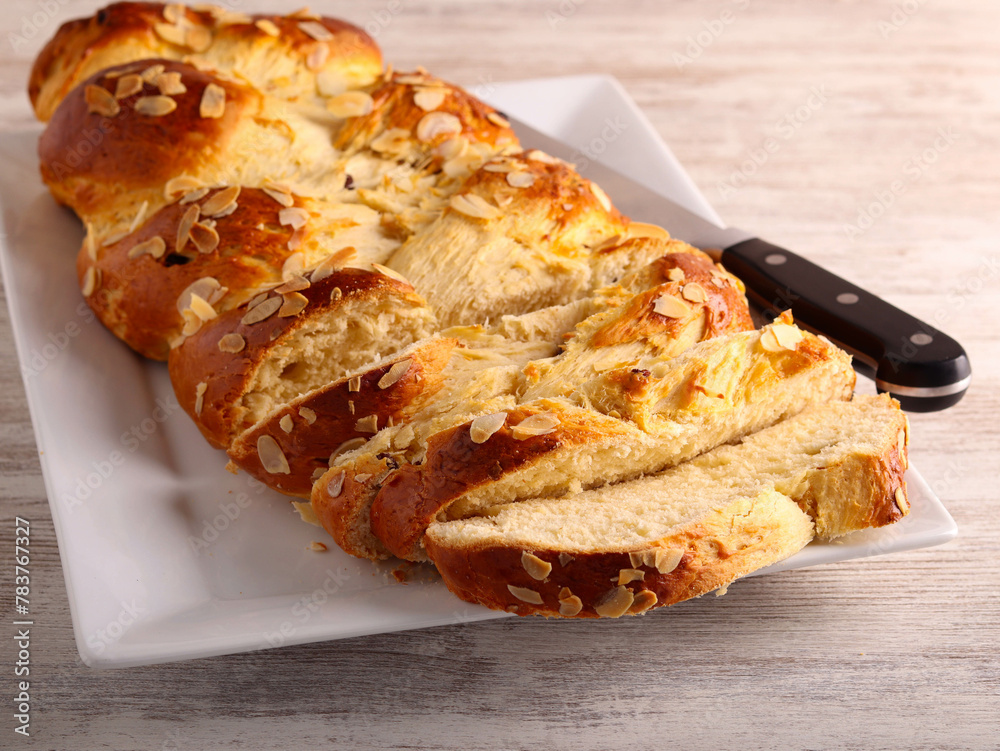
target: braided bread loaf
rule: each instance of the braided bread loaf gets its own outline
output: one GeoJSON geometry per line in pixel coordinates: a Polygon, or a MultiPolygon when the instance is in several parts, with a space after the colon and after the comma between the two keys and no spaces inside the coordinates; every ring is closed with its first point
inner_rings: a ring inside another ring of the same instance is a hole
{"type": "Polygon", "coordinates": [[[322,525],[345,551],[360,557],[432,560],[459,597],[516,612],[585,616],[630,614],[703,593],[791,553],[811,539],[889,523],[905,514],[905,436],[898,407],[888,399],[850,401],[855,379],[848,356],[827,341],[797,329],[789,315],[755,332],[741,281],[660,227],[632,222],[572,166],[539,151],[522,149],[506,117],[466,92],[427,73],[383,70],[380,52],[368,35],[346,23],[308,13],[253,16],[208,6],[118,3],[61,28],[35,62],[28,90],[38,118],[48,123],[38,144],[42,176],[56,200],[76,211],[87,231],[76,262],[82,293],[106,328],[143,356],[166,361],[179,402],[211,445],[227,451],[232,471],[243,470],[280,492],[311,501],[295,504],[306,519],[322,525]],[[795,457],[777,470],[771,440],[795,457]],[[605,581],[616,566],[625,576],[610,593],[605,581]]]}

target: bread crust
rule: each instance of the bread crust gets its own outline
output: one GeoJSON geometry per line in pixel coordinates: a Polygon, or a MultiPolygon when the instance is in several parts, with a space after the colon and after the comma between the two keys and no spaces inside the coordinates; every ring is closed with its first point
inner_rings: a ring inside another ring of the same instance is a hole
{"type": "Polygon", "coordinates": [[[643,549],[594,551],[530,550],[511,546],[453,547],[439,544],[432,530],[426,537],[426,550],[450,590],[463,600],[521,615],[568,616],[565,604],[571,596],[579,597],[581,609],[567,617],[585,618],[603,617],[616,617],[617,608],[608,605],[619,595],[629,604],[617,615],[634,614],[645,602],[650,602],[642,611],[677,603],[724,587],[741,576],[794,554],[812,539],[812,522],[790,499],[772,490],[753,498],[743,498],[711,512],[643,549]],[[675,569],[662,573],[653,565],[636,562],[634,555],[657,549],[684,552],[675,569]],[[540,582],[525,568],[525,552],[551,566],[551,572],[540,582]],[[619,584],[622,571],[642,571],[642,580],[619,584]],[[539,595],[541,603],[526,602],[514,593],[528,596],[529,591],[539,595]]]}
{"type": "MultiPolygon", "coordinates": [[[[361,29],[341,20],[325,17],[310,19],[322,25],[332,37],[320,43],[303,30],[299,23],[308,19],[266,14],[248,15],[222,11],[224,15],[185,7],[182,14],[188,24],[211,29],[211,45],[199,53],[202,59],[228,73],[240,74],[262,90],[285,90],[287,96],[307,96],[315,94],[317,73],[323,70],[338,70],[349,84],[358,86],[370,83],[382,70],[381,54],[373,39],[361,29]],[[293,81],[299,85],[287,91],[268,75],[269,69],[283,75],[292,66],[302,69],[293,81]],[[314,71],[305,61],[319,43],[327,48],[324,65],[314,71]],[[266,20],[277,29],[276,37],[255,24],[266,20]],[[242,47],[240,56],[233,55],[232,47],[242,47]]],[[[163,3],[121,2],[109,5],[92,16],[65,22],[36,58],[29,79],[28,94],[39,120],[48,121],[60,103],[76,85],[104,68],[137,60],[160,58],[179,60],[196,52],[193,48],[167,42],[156,30],[156,25],[167,22],[163,3]]]]}
{"type": "MultiPolygon", "coordinates": [[[[408,283],[375,271],[344,268],[299,292],[308,300],[302,314],[286,317],[275,314],[258,323],[245,324],[241,321],[248,311],[246,304],[222,314],[207,323],[196,333],[170,352],[168,363],[171,380],[180,405],[192,418],[210,444],[217,448],[227,448],[236,434],[253,426],[246,423],[246,409],[240,402],[258,369],[275,347],[280,346],[282,340],[314,317],[334,315],[353,304],[393,297],[418,313],[424,309],[423,300],[408,283]],[[220,351],[219,340],[227,334],[238,334],[245,342],[245,347],[236,353],[220,351]],[[198,412],[198,386],[205,383],[198,412]]],[[[269,297],[279,296],[272,292],[269,297]]]]}
{"type": "Polygon", "coordinates": [[[444,371],[452,351],[459,344],[457,339],[437,338],[418,345],[361,374],[348,376],[296,399],[272,413],[248,430],[238,435],[227,451],[235,465],[268,486],[287,495],[309,498],[316,478],[313,474],[318,470],[327,471],[332,453],[347,441],[370,438],[373,430],[357,428],[364,420],[374,415],[378,427],[402,423],[430,400],[444,384],[444,371]],[[257,450],[257,442],[264,434],[271,437],[287,459],[289,474],[269,473],[263,465],[257,450]],[[398,379],[383,388],[379,382],[388,377],[394,365],[405,360],[409,365],[398,379]],[[282,427],[282,421],[293,426],[289,432],[282,427]]]}

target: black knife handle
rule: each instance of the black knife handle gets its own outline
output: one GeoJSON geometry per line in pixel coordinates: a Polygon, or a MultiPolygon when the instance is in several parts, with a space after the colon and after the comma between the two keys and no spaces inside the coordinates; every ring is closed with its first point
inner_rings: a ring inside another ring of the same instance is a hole
{"type": "Polygon", "coordinates": [[[970,363],[964,349],[957,341],[870,293],[842,279],[800,256],[754,237],[726,248],[722,254],[722,264],[746,284],[748,295],[771,319],[790,307],[797,323],[828,337],[853,354],[856,368],[875,378],[878,390],[889,392],[909,411],[926,412],[944,409],[957,403],[967,390],[971,375],[970,363]]]}

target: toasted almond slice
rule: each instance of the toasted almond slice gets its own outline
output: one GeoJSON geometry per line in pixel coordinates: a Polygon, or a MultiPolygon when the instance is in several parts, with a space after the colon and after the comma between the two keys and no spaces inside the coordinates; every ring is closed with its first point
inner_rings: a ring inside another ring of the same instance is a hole
{"type": "Polygon", "coordinates": [[[203,409],[204,395],[207,389],[207,382],[200,382],[196,385],[195,396],[196,396],[194,408],[195,414],[200,415],[203,409]]]}
{"type": "Polygon", "coordinates": [[[522,188],[527,188],[534,184],[535,178],[533,174],[529,172],[509,172],[506,177],[507,183],[513,187],[522,188]]]}
{"type": "Polygon", "coordinates": [[[153,24],[153,29],[157,36],[170,43],[179,46],[187,46],[185,31],[181,26],[170,23],[157,22],[153,24]]]}
{"type": "Polygon", "coordinates": [[[328,550],[327,545],[321,542],[317,541],[311,541],[308,547],[309,550],[315,552],[324,552],[328,550]]]}
{"type": "Polygon", "coordinates": [[[162,257],[166,250],[166,244],[162,237],[154,236],[132,247],[128,252],[128,258],[133,259],[137,258],[142,255],[148,254],[157,259],[162,257]]]}
{"type": "Polygon", "coordinates": [[[685,279],[685,273],[683,269],[678,267],[670,269],[667,274],[667,278],[671,281],[679,282],[683,282],[685,279]]]}
{"type": "Polygon", "coordinates": [[[900,486],[895,491],[894,496],[897,506],[902,514],[907,515],[910,509],[910,505],[905,492],[904,486],[900,486]]]}
{"type": "Polygon", "coordinates": [[[280,29],[271,19],[259,19],[254,22],[255,27],[269,36],[276,37],[280,36],[280,29]]]}
{"type": "Polygon", "coordinates": [[[306,68],[311,71],[319,71],[324,67],[330,56],[330,50],[329,45],[319,42],[312,46],[305,59],[306,68]]]}
{"type": "Polygon", "coordinates": [[[669,549],[657,548],[654,553],[652,559],[652,566],[661,574],[667,574],[675,570],[684,556],[684,550],[680,549],[669,549]]]}
{"type": "Polygon", "coordinates": [[[282,296],[283,301],[278,311],[278,317],[291,317],[299,314],[304,310],[308,303],[308,298],[298,292],[292,292],[282,296]]]}
{"type": "Polygon", "coordinates": [[[213,304],[219,300],[226,289],[213,277],[206,276],[195,280],[178,295],[176,306],[177,311],[182,314],[186,310],[190,309],[192,297],[196,295],[204,300],[213,304]]]}
{"type": "Polygon", "coordinates": [[[310,281],[300,274],[293,274],[289,280],[276,287],[273,291],[277,294],[282,295],[293,292],[298,292],[305,289],[308,289],[311,285],[310,281]]]}
{"type": "Polygon", "coordinates": [[[670,236],[668,232],[663,228],[653,224],[638,222],[631,222],[628,227],[627,234],[629,238],[651,238],[663,240],[669,240],[670,236]]]}
{"type": "Polygon", "coordinates": [[[610,200],[606,193],[594,182],[590,182],[589,188],[601,204],[605,211],[610,212],[612,211],[612,205],[610,200]]]}
{"type": "Polygon", "coordinates": [[[339,497],[342,491],[346,474],[343,470],[333,476],[328,482],[325,490],[328,497],[333,498],[339,497]]]}
{"type": "Polygon", "coordinates": [[[786,324],[773,324],[770,328],[778,344],[785,350],[794,351],[798,345],[804,338],[803,332],[797,326],[786,324]]]}
{"type": "Polygon", "coordinates": [[[280,190],[274,187],[264,186],[262,191],[281,205],[286,208],[294,205],[294,199],[290,192],[286,190],[280,190]]]}
{"type": "Polygon", "coordinates": [[[139,114],[150,117],[158,117],[166,115],[176,110],[177,104],[175,100],[169,97],[160,95],[139,97],[135,102],[134,109],[139,114]]]}
{"type": "Polygon", "coordinates": [[[176,71],[161,73],[156,79],[154,83],[163,95],[170,96],[186,93],[187,89],[181,79],[181,73],[176,71]]]}
{"type": "Polygon", "coordinates": [[[298,207],[290,207],[279,210],[279,223],[284,226],[290,226],[295,230],[299,229],[305,226],[310,216],[309,212],[302,208],[298,207]]]}
{"type": "Polygon", "coordinates": [[[528,151],[525,155],[527,159],[553,165],[560,163],[560,160],[542,151],[536,149],[528,151]]]}
{"type": "Polygon", "coordinates": [[[309,20],[311,21],[303,21],[298,23],[298,28],[312,38],[320,42],[327,42],[332,40],[336,37],[321,22],[309,20]]]}
{"type": "Polygon", "coordinates": [[[356,422],[355,429],[356,431],[366,433],[378,433],[378,416],[374,414],[361,418],[356,422]]]}
{"type": "Polygon", "coordinates": [[[552,570],[552,564],[527,551],[523,551],[521,558],[522,566],[531,577],[539,581],[543,581],[548,577],[552,570]]]}
{"type": "Polygon", "coordinates": [[[315,411],[306,407],[300,407],[298,413],[309,426],[315,423],[317,419],[317,415],[315,411]]]}
{"type": "Polygon", "coordinates": [[[186,245],[190,236],[191,229],[200,216],[200,207],[196,204],[192,204],[186,211],[179,222],[175,244],[175,252],[181,252],[186,245]]]}
{"type": "Polygon", "coordinates": [[[191,176],[186,175],[183,175],[169,179],[164,188],[164,195],[167,200],[173,200],[176,195],[181,194],[187,194],[202,187],[201,181],[191,176]]]}
{"type": "Polygon", "coordinates": [[[163,11],[164,18],[170,23],[176,25],[186,18],[186,10],[184,4],[174,3],[169,3],[164,6],[163,11]]]}
{"type": "Polygon", "coordinates": [[[89,266],[84,274],[81,290],[84,297],[89,297],[99,285],[100,279],[100,270],[94,266],[89,266]]]}
{"type": "Polygon", "coordinates": [[[571,594],[559,600],[560,605],[559,610],[560,615],[566,617],[574,617],[582,611],[583,605],[582,600],[577,596],[571,594]]]}
{"type": "Polygon", "coordinates": [[[574,560],[574,556],[564,552],[560,552],[558,558],[559,562],[562,567],[564,567],[574,560]]]}
{"type": "Polygon", "coordinates": [[[89,113],[97,114],[108,117],[114,117],[118,115],[120,111],[120,107],[114,96],[106,89],[97,85],[90,84],[85,87],[85,99],[89,113]]]}
{"type": "Polygon", "coordinates": [[[282,280],[286,282],[302,274],[305,258],[301,252],[290,254],[285,260],[282,267],[282,280]]]}
{"type": "Polygon", "coordinates": [[[420,109],[429,112],[436,110],[443,102],[447,92],[442,88],[436,87],[434,88],[424,88],[416,89],[413,96],[414,102],[420,109]]]}
{"type": "Polygon", "coordinates": [[[209,83],[204,90],[202,96],[199,106],[199,114],[201,118],[217,119],[222,117],[225,113],[226,99],[226,90],[220,85],[213,83],[209,83]]]}
{"type": "Polygon", "coordinates": [[[184,44],[196,52],[205,52],[211,45],[213,40],[211,30],[204,26],[196,25],[185,29],[184,38],[184,44]]]}
{"type": "Polygon", "coordinates": [[[665,317],[678,319],[686,317],[692,312],[688,305],[678,298],[670,294],[664,294],[657,298],[654,303],[654,312],[665,317]]]}
{"type": "Polygon", "coordinates": [[[512,427],[512,432],[515,439],[520,440],[524,440],[530,437],[550,434],[553,433],[560,424],[558,417],[551,413],[545,412],[529,416],[517,425],[512,427]]]}
{"type": "Polygon", "coordinates": [[[282,307],[283,299],[276,296],[274,297],[269,297],[248,311],[241,320],[241,323],[245,325],[251,325],[265,320],[278,311],[282,307]]]}
{"type": "Polygon", "coordinates": [[[282,450],[275,439],[269,435],[264,434],[258,437],[256,445],[258,456],[264,469],[270,474],[290,474],[290,468],[287,460],[282,450]]]}
{"type": "Polygon", "coordinates": [[[508,584],[507,588],[512,595],[519,600],[531,604],[538,605],[542,605],[543,601],[541,595],[536,591],[531,589],[508,584]]]}
{"type": "Polygon", "coordinates": [[[381,264],[373,263],[371,265],[373,269],[384,276],[388,277],[405,284],[410,285],[410,282],[401,274],[397,271],[381,264]]]}
{"type": "Polygon", "coordinates": [[[350,378],[348,382],[348,388],[349,392],[359,392],[361,385],[361,376],[355,376],[350,378]]]}
{"type": "Polygon", "coordinates": [[[374,101],[370,95],[364,92],[356,91],[350,91],[330,98],[327,102],[327,109],[335,116],[339,118],[345,118],[361,116],[369,114],[374,106],[374,101]]]}
{"type": "Polygon", "coordinates": [[[507,418],[507,412],[499,412],[491,414],[479,416],[473,420],[470,426],[470,437],[473,442],[477,444],[482,444],[503,427],[507,418]]]}
{"type": "Polygon", "coordinates": [[[682,290],[682,296],[684,299],[694,303],[706,303],[708,298],[706,291],[701,285],[695,282],[692,282],[685,285],[682,290]]]}
{"type": "Polygon", "coordinates": [[[493,219],[500,215],[500,210],[478,195],[469,193],[470,194],[459,194],[453,195],[449,201],[449,204],[452,209],[466,216],[479,219],[493,219]]]}
{"type": "Polygon", "coordinates": [[[617,581],[618,585],[624,585],[634,581],[642,581],[645,576],[644,572],[638,569],[632,568],[620,569],[617,581]]]}
{"type": "Polygon", "coordinates": [[[633,603],[634,595],[631,590],[621,585],[607,592],[595,606],[595,610],[600,617],[607,617],[616,618],[626,613],[633,603]]]}
{"type": "Polygon", "coordinates": [[[207,226],[203,223],[194,223],[190,229],[190,238],[192,242],[201,254],[206,254],[210,253],[216,249],[221,241],[218,233],[214,227],[207,226]]]}
{"type": "Polygon", "coordinates": [[[635,595],[633,602],[628,611],[631,614],[637,615],[645,612],[658,603],[658,599],[656,594],[649,590],[643,590],[635,595]]]}
{"type": "Polygon", "coordinates": [[[152,85],[156,78],[165,71],[165,66],[160,63],[156,63],[147,67],[139,74],[144,82],[152,85]]]}
{"type": "Polygon", "coordinates": [[[294,425],[291,415],[285,414],[279,421],[279,427],[286,433],[291,433],[293,429],[294,425]]]}
{"type": "Polygon", "coordinates": [[[390,368],[379,380],[377,384],[379,389],[387,389],[399,381],[409,370],[412,364],[412,360],[408,358],[394,363],[390,368]]]}
{"type": "Polygon", "coordinates": [[[245,340],[242,335],[235,333],[228,333],[221,337],[218,343],[218,350],[225,353],[239,353],[245,348],[246,344],[245,340]]]}
{"type": "Polygon", "coordinates": [[[226,210],[231,205],[235,203],[241,191],[240,185],[232,185],[220,190],[213,195],[201,205],[201,211],[202,215],[212,217],[226,210]]]}
{"type": "Polygon", "coordinates": [[[416,137],[423,142],[430,142],[439,136],[457,134],[462,132],[462,121],[452,113],[433,111],[423,116],[416,126],[416,137]]]}
{"type": "Polygon", "coordinates": [[[143,79],[137,74],[128,74],[121,77],[117,80],[115,93],[114,95],[116,99],[123,99],[143,91],[143,79]]]}
{"type": "Polygon", "coordinates": [[[510,128],[510,122],[498,112],[494,111],[486,115],[487,120],[497,126],[503,128],[510,128]]]}

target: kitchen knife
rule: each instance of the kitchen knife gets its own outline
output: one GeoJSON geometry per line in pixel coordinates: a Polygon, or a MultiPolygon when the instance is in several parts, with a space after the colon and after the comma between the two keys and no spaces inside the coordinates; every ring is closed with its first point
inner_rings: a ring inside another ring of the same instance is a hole
{"type": "MultiPolygon", "coordinates": [[[[769,319],[790,307],[797,323],[827,337],[852,354],[856,370],[874,378],[878,391],[890,393],[905,409],[916,412],[940,411],[959,402],[972,380],[969,360],[959,342],[859,287],[840,278],[800,256],[739,229],[720,227],[605,165],[591,159],[583,173],[612,196],[617,208],[632,219],[662,226],[673,236],[707,252],[745,283],[749,299],[769,319]]],[[[569,145],[544,134],[515,119],[509,117],[524,149],[538,149],[569,162],[579,152],[569,145]]]]}

